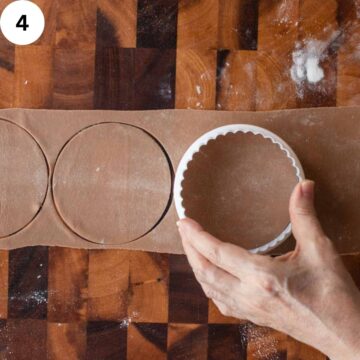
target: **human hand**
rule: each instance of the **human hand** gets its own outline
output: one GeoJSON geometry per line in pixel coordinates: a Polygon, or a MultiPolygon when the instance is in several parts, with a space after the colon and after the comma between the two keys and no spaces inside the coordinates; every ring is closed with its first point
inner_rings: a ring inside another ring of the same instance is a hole
{"type": "Polygon", "coordinates": [[[253,254],[235,245],[222,242],[204,231],[199,224],[189,218],[178,222],[179,231],[182,239],[184,250],[191,266],[206,295],[211,298],[223,314],[251,321],[259,325],[267,326],[286,333],[297,339],[318,349],[334,360],[345,360],[360,359],[360,294],[329,239],[324,233],[317,218],[313,204],[314,192],[314,182],[304,181],[296,186],[291,196],[289,209],[293,233],[297,241],[295,250],[281,256],[274,258],[268,256],[253,254]]]}

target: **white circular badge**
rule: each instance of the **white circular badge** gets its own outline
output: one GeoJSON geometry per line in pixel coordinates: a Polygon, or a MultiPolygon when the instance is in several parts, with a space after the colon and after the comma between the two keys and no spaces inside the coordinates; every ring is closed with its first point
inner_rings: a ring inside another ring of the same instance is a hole
{"type": "Polygon", "coordinates": [[[11,3],[6,7],[1,15],[0,22],[0,28],[7,40],[17,45],[27,45],[32,43],[39,39],[44,30],[45,24],[45,19],[41,10],[37,5],[30,1],[24,0],[18,0],[11,3]]]}

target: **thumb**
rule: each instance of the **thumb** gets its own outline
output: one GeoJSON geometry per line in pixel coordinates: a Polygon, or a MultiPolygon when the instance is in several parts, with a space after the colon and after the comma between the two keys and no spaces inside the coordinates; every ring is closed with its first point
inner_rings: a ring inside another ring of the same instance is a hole
{"type": "Polygon", "coordinates": [[[299,183],[294,189],[290,199],[289,209],[293,235],[295,236],[298,245],[307,244],[310,242],[316,242],[324,238],[325,236],[319,221],[316,215],[316,212],[314,206],[314,181],[306,180],[299,183]]]}

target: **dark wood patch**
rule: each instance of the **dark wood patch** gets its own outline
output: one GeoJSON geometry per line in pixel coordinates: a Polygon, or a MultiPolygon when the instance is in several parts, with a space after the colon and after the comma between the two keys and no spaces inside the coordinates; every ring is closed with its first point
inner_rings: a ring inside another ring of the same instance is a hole
{"type": "Polygon", "coordinates": [[[86,359],[93,360],[114,359],[126,359],[127,335],[127,323],[125,322],[120,323],[116,322],[103,322],[88,322],[87,329],[87,346],[86,359]]]}
{"type": "Polygon", "coordinates": [[[170,109],[174,108],[175,102],[175,79],[176,57],[176,51],[171,49],[166,50],[154,49],[136,49],[135,62],[135,109],[139,110],[162,109],[170,109]]]}
{"type": "Polygon", "coordinates": [[[174,323],[206,323],[208,319],[208,301],[200,285],[195,278],[195,277],[185,256],[181,255],[170,255],[170,272],[169,295],[169,322],[174,323]]]}
{"type": "Polygon", "coordinates": [[[138,24],[137,29],[137,48],[156,48],[160,49],[171,48],[176,48],[178,0],[138,0],[137,20],[138,24]]]}
{"type": "Polygon", "coordinates": [[[95,109],[132,110],[135,108],[134,101],[134,91],[135,93],[134,75],[135,49],[122,49],[113,47],[109,48],[98,47],[96,51],[95,80],[95,109]]]}
{"type": "Polygon", "coordinates": [[[48,247],[37,246],[18,249],[10,251],[9,258],[9,285],[8,308],[8,318],[19,318],[46,319],[47,315],[48,285],[48,247]]]}
{"type": "Polygon", "coordinates": [[[47,357],[46,345],[47,331],[47,324],[45,320],[21,319],[14,319],[10,320],[7,320],[6,327],[6,348],[4,352],[5,356],[2,359],[26,360],[31,359],[46,359],[47,357]]]}
{"type": "Polygon", "coordinates": [[[216,324],[212,324],[208,326],[208,360],[215,360],[219,359],[226,360],[246,360],[247,356],[246,352],[247,336],[247,325],[232,325],[216,324]]]}
{"type": "Polygon", "coordinates": [[[97,12],[97,17],[96,40],[96,45],[98,48],[101,47],[117,47],[118,43],[117,44],[116,32],[115,27],[100,9],[98,9],[97,12]]]}

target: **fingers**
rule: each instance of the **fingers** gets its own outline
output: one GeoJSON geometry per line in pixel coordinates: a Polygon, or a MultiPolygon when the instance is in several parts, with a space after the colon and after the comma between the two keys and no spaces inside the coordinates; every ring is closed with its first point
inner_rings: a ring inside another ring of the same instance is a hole
{"type": "Polygon", "coordinates": [[[213,298],[223,298],[228,296],[236,286],[238,286],[240,281],[234,276],[219,268],[215,265],[210,262],[193,248],[189,243],[185,241],[184,244],[184,249],[191,267],[192,268],[197,279],[201,284],[207,296],[213,298]]]}
{"type": "Polygon", "coordinates": [[[305,180],[297,185],[293,191],[290,199],[289,210],[292,227],[292,231],[297,241],[299,246],[306,245],[306,243],[317,241],[325,237],[324,233],[317,217],[314,205],[314,181],[305,180]]]}
{"type": "Polygon", "coordinates": [[[191,245],[194,249],[211,263],[231,274],[236,277],[240,278],[253,272],[254,267],[266,264],[272,260],[269,258],[252,254],[245,250],[237,246],[227,243],[222,242],[204,231],[198,223],[190,219],[185,219],[178,222],[179,230],[182,237],[184,246],[187,244],[191,245]]]}

